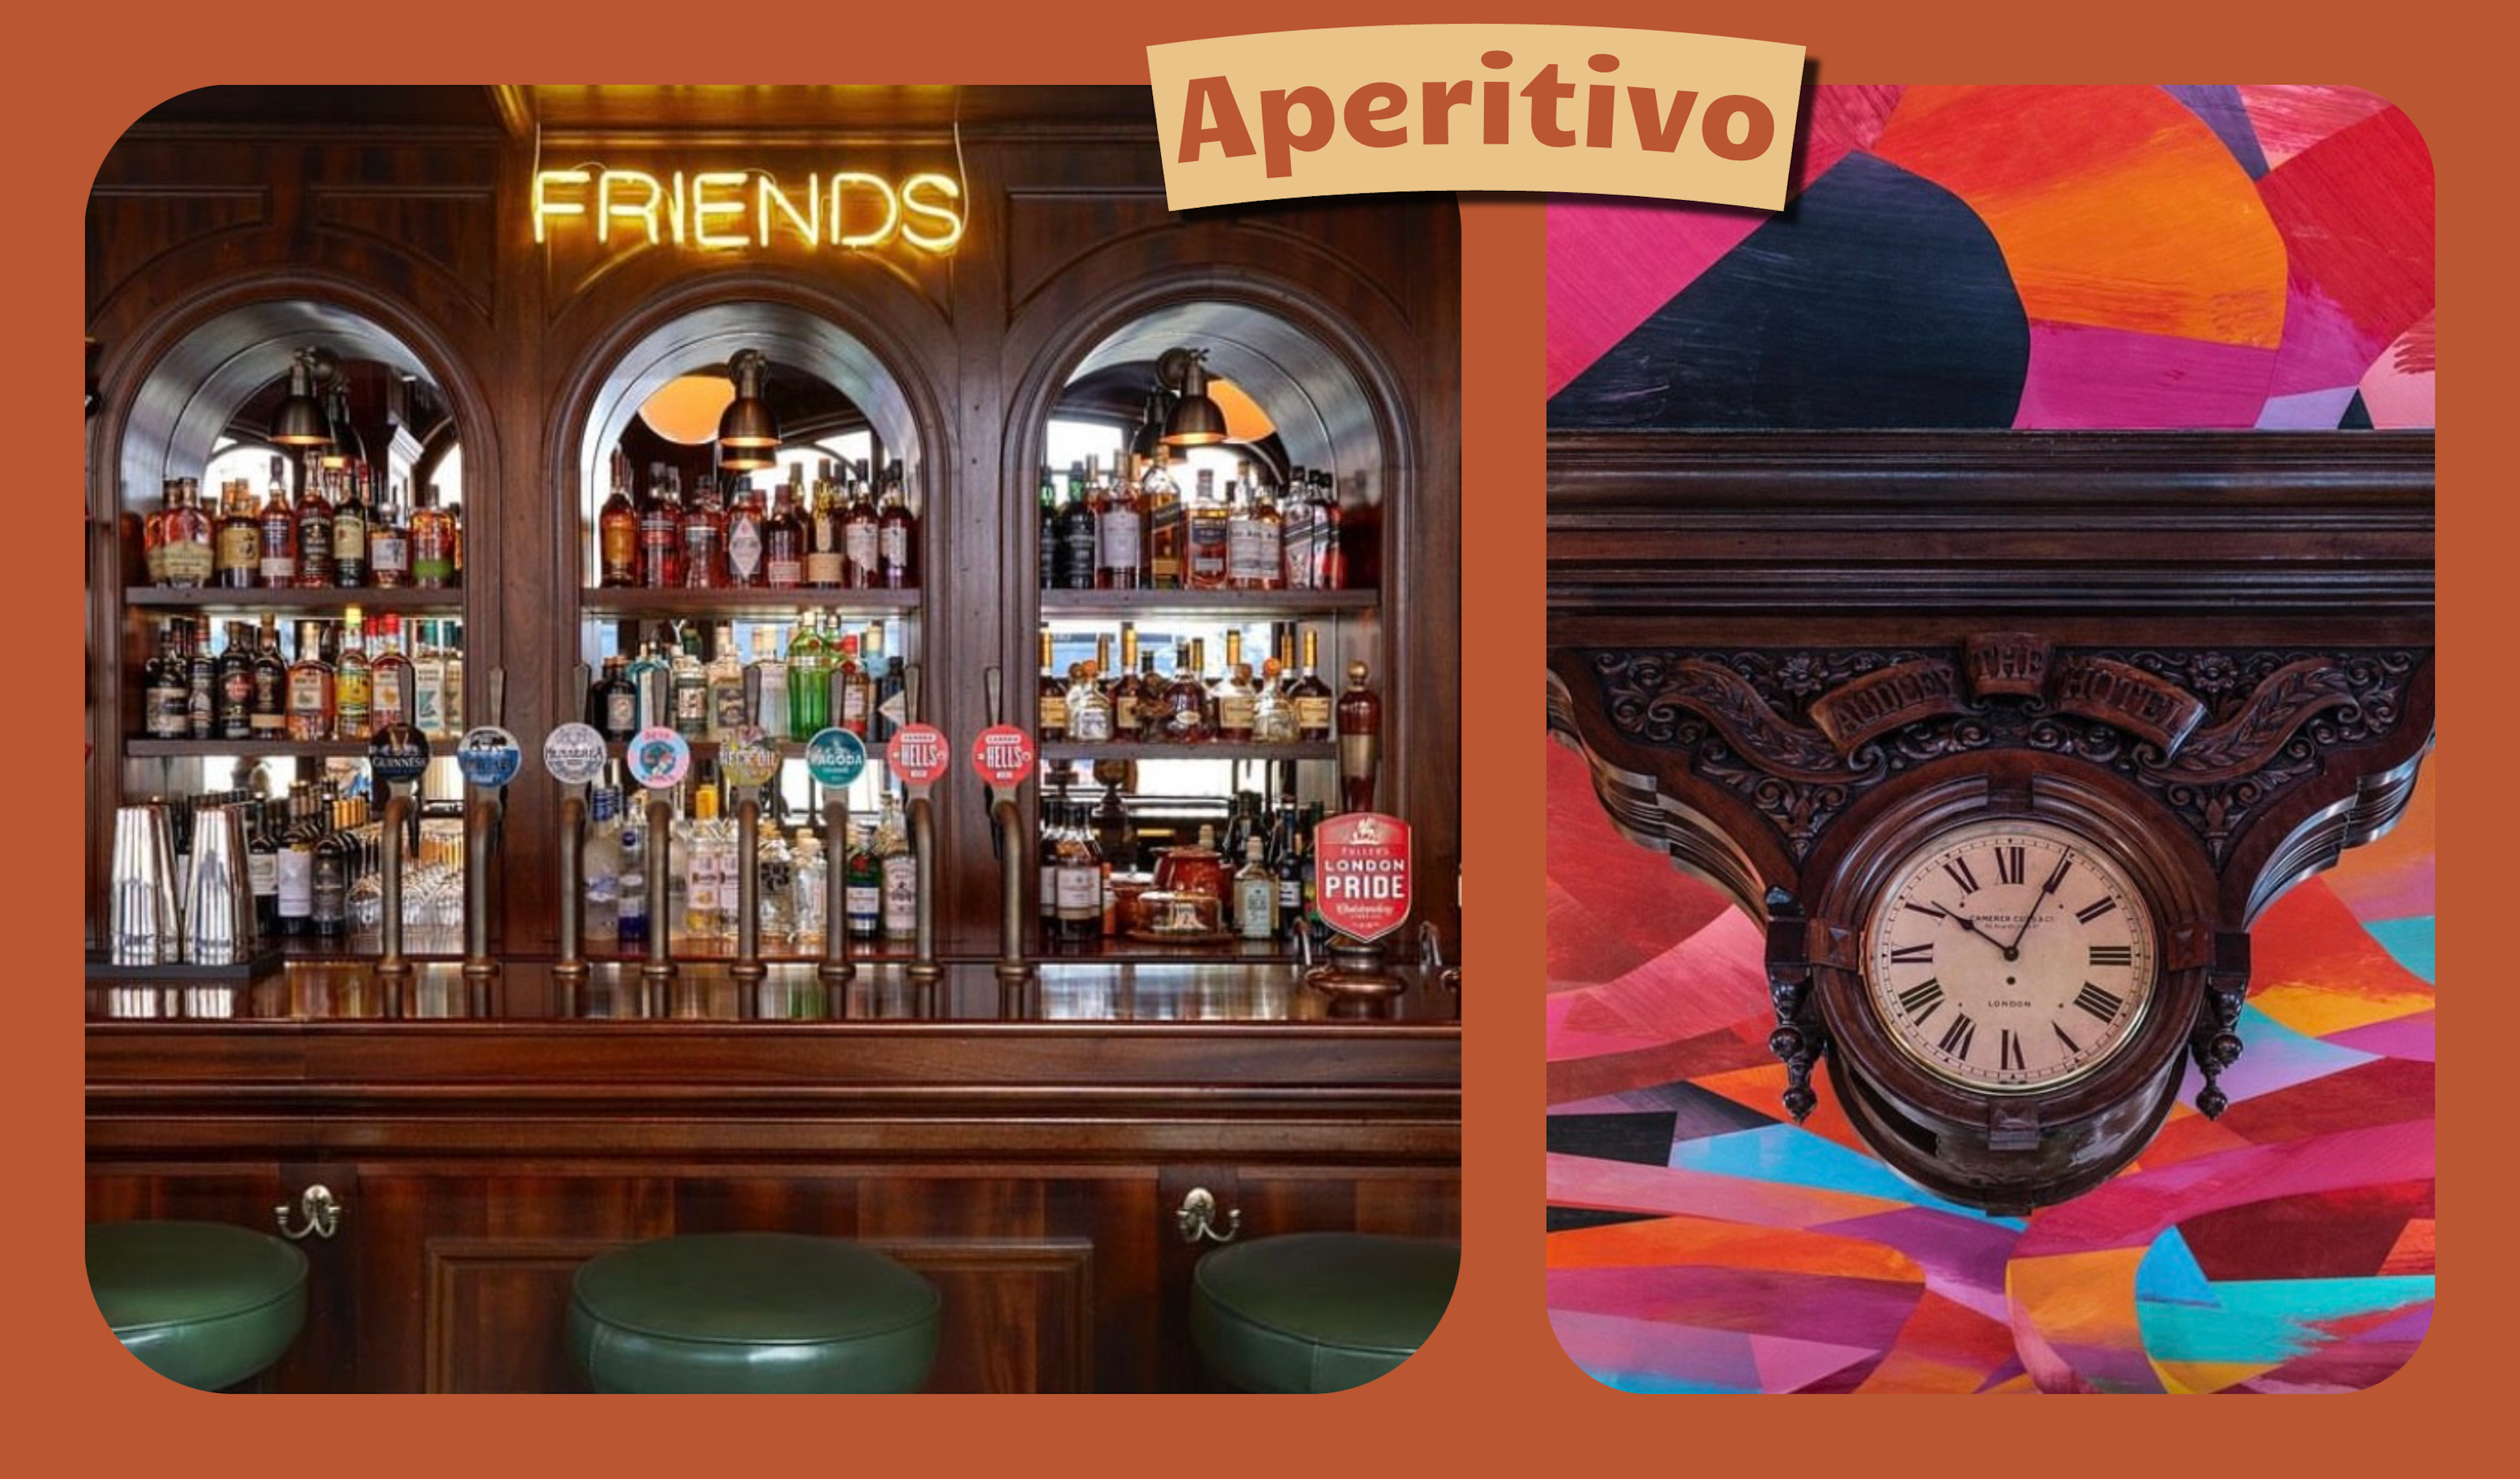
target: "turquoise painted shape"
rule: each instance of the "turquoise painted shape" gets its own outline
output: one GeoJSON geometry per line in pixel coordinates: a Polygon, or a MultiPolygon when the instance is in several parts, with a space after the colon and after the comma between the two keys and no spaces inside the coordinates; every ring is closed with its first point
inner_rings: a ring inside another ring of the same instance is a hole
{"type": "Polygon", "coordinates": [[[1903,1178],[1878,1160],[1797,1126],[1778,1124],[1718,1136],[1676,1142],[1669,1162],[1669,1167],[1898,1200],[1928,1209],[2018,1231],[2027,1228],[2026,1220],[1994,1216],[1933,1196],[1903,1178]]]}
{"type": "Polygon", "coordinates": [[[2408,919],[2367,921],[2364,926],[2367,932],[2384,947],[2397,963],[2428,983],[2435,983],[2435,916],[2408,919]]]}
{"type": "Polygon", "coordinates": [[[2316,1327],[2319,1322],[2406,1308],[2435,1298],[2434,1276],[2390,1276],[2354,1278],[2234,1281],[2211,1284],[2212,1304],[2200,1305],[2143,1297],[2138,1274],[2138,1319],[2145,1351],[2157,1361],[2264,1364],[2280,1363],[2318,1348],[2332,1338],[2316,1327]]]}

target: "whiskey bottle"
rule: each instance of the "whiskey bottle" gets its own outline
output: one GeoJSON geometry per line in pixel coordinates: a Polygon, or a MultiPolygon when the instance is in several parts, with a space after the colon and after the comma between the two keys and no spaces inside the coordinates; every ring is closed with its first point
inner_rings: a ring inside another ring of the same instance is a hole
{"type": "Polygon", "coordinates": [[[1233,509],[1229,523],[1229,587],[1238,590],[1255,591],[1283,589],[1282,518],[1260,482],[1247,474],[1242,486],[1242,501],[1233,509]]]}
{"type": "Polygon", "coordinates": [[[1228,585],[1231,548],[1231,521],[1230,495],[1221,500],[1216,492],[1213,469],[1200,469],[1196,475],[1195,493],[1187,514],[1187,564],[1185,582],[1189,589],[1205,590],[1225,589],[1228,585]]]}
{"type": "Polygon", "coordinates": [[[1186,645],[1176,648],[1175,671],[1160,697],[1157,711],[1161,734],[1149,733],[1148,740],[1171,743],[1199,743],[1211,739],[1207,708],[1208,693],[1192,662],[1192,648],[1186,645]]]}
{"type": "Polygon", "coordinates": [[[908,504],[902,462],[895,460],[887,468],[885,493],[878,513],[878,550],[881,584],[885,589],[904,590],[917,588],[918,518],[908,504]]]}
{"type": "Polygon", "coordinates": [[[1187,565],[1187,535],[1186,511],[1178,485],[1160,459],[1151,460],[1140,485],[1147,519],[1148,584],[1155,590],[1183,589],[1187,565]]]}
{"type": "Polygon", "coordinates": [[[693,496],[682,512],[680,527],[682,586],[691,589],[718,589],[726,583],[727,515],[714,477],[701,475],[693,496]]]}
{"type": "Polygon", "coordinates": [[[210,623],[204,618],[195,628],[187,658],[187,727],[190,739],[209,740],[216,732],[217,696],[217,662],[210,650],[210,623]]]}
{"type": "Polygon", "coordinates": [[[769,589],[789,590],[804,585],[807,532],[798,498],[803,472],[801,466],[790,464],[788,480],[778,488],[770,515],[762,527],[764,583],[769,589]]]}
{"type": "Polygon", "coordinates": [[[363,742],[374,736],[372,666],[367,654],[360,619],[355,612],[348,615],[340,626],[338,650],[333,661],[334,711],[336,739],[363,742]]]}
{"type": "Polygon", "coordinates": [[[1249,665],[1238,661],[1238,633],[1229,633],[1229,663],[1224,676],[1213,691],[1217,707],[1217,738],[1226,743],[1248,743],[1253,741],[1258,695],[1252,685],[1249,665]]]}
{"type": "Polygon", "coordinates": [[[334,473],[315,465],[305,468],[296,512],[297,586],[308,589],[334,588],[336,579],[333,547],[336,509],[326,485],[334,473]]]}
{"type": "Polygon", "coordinates": [[[1367,687],[1369,673],[1366,663],[1357,660],[1349,665],[1347,690],[1338,700],[1336,718],[1339,740],[1342,806],[1348,813],[1372,811],[1380,748],[1381,705],[1378,696],[1367,687]]]}
{"type": "Polygon", "coordinates": [[[174,589],[200,589],[211,582],[215,561],[211,521],[201,506],[200,481],[185,477],[171,482],[168,502],[161,523],[157,564],[153,578],[159,584],[174,589]]]}
{"type": "Polygon", "coordinates": [[[270,460],[270,481],[268,495],[260,515],[259,563],[259,584],[266,589],[292,588],[295,583],[297,571],[296,527],[295,513],[289,499],[284,457],[273,455],[270,460]]]}
{"type": "Polygon", "coordinates": [[[332,542],[335,586],[352,590],[366,586],[370,580],[370,471],[364,464],[353,466],[345,475],[342,490],[335,510],[332,542]]]}
{"type": "Polygon", "coordinates": [[[1059,742],[1067,738],[1069,721],[1067,685],[1059,680],[1055,668],[1053,633],[1046,625],[1039,633],[1040,668],[1037,737],[1042,743],[1059,742]]]}
{"type": "Polygon", "coordinates": [[[161,631],[158,654],[146,664],[143,675],[144,707],[143,726],[146,737],[155,740],[180,740],[189,738],[190,726],[189,703],[188,623],[179,618],[168,622],[161,631]]]}
{"type": "Polygon", "coordinates": [[[450,511],[436,504],[433,487],[426,485],[414,490],[415,505],[410,517],[410,559],[412,583],[421,589],[447,589],[458,584],[457,549],[459,536],[457,519],[450,511]]]}
{"type": "Polygon", "coordinates": [[[680,510],[668,498],[663,464],[652,463],[648,466],[646,486],[637,506],[639,522],[638,586],[648,589],[664,589],[680,585],[678,564],[681,546],[680,510]]]}
{"type": "Polygon", "coordinates": [[[1140,668],[1142,658],[1134,623],[1123,623],[1120,636],[1121,646],[1118,676],[1108,692],[1112,713],[1112,739],[1124,742],[1139,742],[1143,737],[1145,719],[1144,712],[1150,699],[1151,655],[1146,657],[1147,668],[1143,677],[1140,668]]]}
{"type": "Polygon", "coordinates": [[[737,491],[726,516],[725,559],[726,585],[738,589],[755,589],[764,585],[765,530],[767,522],[762,494],[748,485],[737,491]]]}
{"type": "Polygon", "coordinates": [[[412,586],[411,538],[408,523],[399,493],[394,493],[378,509],[369,533],[369,554],[372,582],[378,589],[402,589],[412,586]]]}
{"type": "Polygon", "coordinates": [[[1312,589],[1314,584],[1314,554],[1318,529],[1315,508],[1309,500],[1311,472],[1300,466],[1291,469],[1283,499],[1278,504],[1282,521],[1282,573],[1285,589],[1312,589]]]}
{"type": "Polygon", "coordinates": [[[1347,586],[1347,573],[1342,510],[1331,471],[1322,471],[1317,473],[1314,497],[1315,537],[1312,557],[1314,589],[1340,590],[1347,586]]]}
{"type": "Polygon", "coordinates": [[[834,486],[835,465],[825,459],[820,465],[806,526],[808,537],[805,570],[805,584],[815,589],[838,589],[846,586],[847,564],[843,531],[844,514],[838,489],[834,486]]]}
{"type": "Polygon", "coordinates": [[[598,514],[599,584],[605,588],[625,588],[640,585],[642,533],[641,515],[630,495],[630,472],[627,455],[616,448],[609,457],[609,490],[598,514]]]}
{"type": "Polygon", "coordinates": [[[431,739],[452,737],[454,733],[448,726],[446,704],[446,669],[441,629],[431,622],[416,622],[411,660],[413,726],[431,739]]]}
{"type": "Polygon", "coordinates": [[[1332,738],[1334,695],[1318,675],[1318,630],[1306,629],[1304,636],[1304,658],[1300,676],[1289,689],[1288,695],[1294,714],[1296,737],[1302,742],[1326,742],[1332,738]]]}
{"type": "Polygon", "coordinates": [[[1066,702],[1068,738],[1078,742],[1108,743],[1113,737],[1113,716],[1110,701],[1100,686],[1096,664],[1078,663],[1071,665],[1066,702]]]}
{"type": "Polygon", "coordinates": [[[337,686],[335,668],[323,658],[320,622],[302,621],[297,625],[296,659],[289,669],[285,721],[287,739],[301,741],[319,741],[334,739],[337,732],[337,686]]]}
{"type": "Polygon", "coordinates": [[[399,618],[389,614],[381,617],[378,624],[377,650],[370,659],[370,692],[371,733],[399,725],[413,725],[415,709],[415,665],[401,648],[399,618]]]}
{"type": "Polygon", "coordinates": [[[145,583],[153,587],[165,585],[164,549],[165,521],[180,498],[181,478],[165,478],[161,484],[161,507],[150,512],[143,520],[143,544],[145,583]]]}
{"type": "Polygon", "coordinates": [[[1146,586],[1145,556],[1146,515],[1138,486],[1128,477],[1116,475],[1102,490],[1096,510],[1098,540],[1096,582],[1099,588],[1112,590],[1135,590],[1146,586]]]}
{"type": "Polygon", "coordinates": [[[253,738],[253,628],[240,621],[227,624],[225,645],[217,663],[215,686],[215,736],[223,740],[248,740],[253,738]]]}
{"type": "Polygon", "coordinates": [[[1062,590],[1094,589],[1098,535],[1095,516],[1088,497],[1088,472],[1081,463],[1070,469],[1068,496],[1058,512],[1057,587],[1062,590]]]}
{"type": "Polygon", "coordinates": [[[841,532],[846,587],[857,591],[881,587],[880,520],[862,470],[850,490],[850,499],[842,514],[841,532]]]}
{"type": "Polygon", "coordinates": [[[259,581],[260,530],[248,482],[236,478],[222,489],[222,506],[215,533],[214,565],[215,584],[223,590],[253,589],[259,581]]]}
{"type": "Polygon", "coordinates": [[[669,659],[672,728],[687,740],[702,740],[708,737],[710,729],[710,712],[707,674],[697,654],[677,643],[670,650],[669,659]]]}
{"type": "Polygon", "coordinates": [[[1271,658],[1256,688],[1253,705],[1251,738],[1254,743],[1276,745],[1294,743],[1298,737],[1295,713],[1283,683],[1280,681],[1280,667],[1277,659],[1271,658]]]}
{"type": "Polygon", "coordinates": [[[275,740],[286,736],[290,679],[288,663],[282,655],[276,617],[267,612],[261,619],[259,636],[250,654],[249,733],[254,740],[275,740]]]}
{"type": "Polygon", "coordinates": [[[1039,586],[1044,590],[1058,588],[1058,578],[1059,543],[1058,523],[1059,504],[1056,477],[1052,467],[1045,465],[1040,470],[1037,526],[1040,563],[1039,586]]]}

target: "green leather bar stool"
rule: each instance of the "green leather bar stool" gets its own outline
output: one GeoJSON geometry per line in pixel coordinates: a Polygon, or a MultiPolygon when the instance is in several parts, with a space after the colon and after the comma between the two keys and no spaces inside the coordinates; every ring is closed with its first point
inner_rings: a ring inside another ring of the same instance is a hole
{"type": "Polygon", "coordinates": [[[1218,1248],[1202,1258],[1194,1271],[1193,1339],[1213,1373],[1242,1391],[1319,1394],[1366,1385],[1406,1363],[1435,1328],[1452,1299],[1461,1254],[1457,1244],[1352,1233],[1311,1233],[1275,1236],[1218,1248]]]}
{"type": "Polygon", "coordinates": [[[182,1385],[216,1392],[246,1383],[278,1362],[302,1329],[306,1314],[309,1266],[300,1250],[277,1238],[231,1225],[191,1222],[123,1222],[89,1225],[86,1230],[86,1264],[96,1304],[117,1338],[148,1367],[182,1385]]]}
{"type": "Polygon", "coordinates": [[[620,1393],[888,1393],[917,1391],[930,1374],[936,1354],[941,1298],[930,1281],[890,1258],[841,1239],[771,1232],[672,1236],[606,1253],[583,1265],[575,1276],[567,1329],[573,1356],[595,1391],[620,1393]]]}

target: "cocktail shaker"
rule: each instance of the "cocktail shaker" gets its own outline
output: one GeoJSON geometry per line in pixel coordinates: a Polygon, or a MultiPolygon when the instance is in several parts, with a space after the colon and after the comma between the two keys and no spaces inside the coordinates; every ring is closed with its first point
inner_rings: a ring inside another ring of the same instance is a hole
{"type": "Polygon", "coordinates": [[[247,864],[243,813],[233,807],[204,808],[196,816],[192,870],[183,902],[183,959],[192,964],[210,965],[238,964],[249,959],[254,949],[254,909],[247,864]]]}
{"type": "Polygon", "coordinates": [[[115,965],[157,965],[174,963],[179,958],[181,937],[170,828],[164,808],[155,805],[129,805],[116,810],[109,904],[109,948],[115,965]]]}

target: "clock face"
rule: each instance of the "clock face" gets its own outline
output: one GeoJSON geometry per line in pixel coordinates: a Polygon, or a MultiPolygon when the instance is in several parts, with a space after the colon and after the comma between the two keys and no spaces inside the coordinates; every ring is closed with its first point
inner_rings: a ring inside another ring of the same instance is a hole
{"type": "Polygon", "coordinates": [[[2039,822],[2005,820],[1968,825],[1930,840],[1895,873],[1867,931],[1866,972],[1868,1000],[1895,1042],[1926,1069],[1955,1084],[1987,1093],[2028,1093],[2053,1088],[2088,1073],[2122,1048],[2141,1019],[2156,983],[2157,954],[2150,911],[2119,863],[2078,834],[2039,822]]]}

